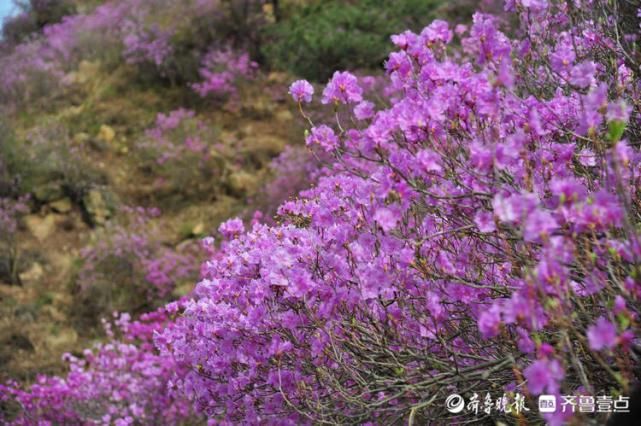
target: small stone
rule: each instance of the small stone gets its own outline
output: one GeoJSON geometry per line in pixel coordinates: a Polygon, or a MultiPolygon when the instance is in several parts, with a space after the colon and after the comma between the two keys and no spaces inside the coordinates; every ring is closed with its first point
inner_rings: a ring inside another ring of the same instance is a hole
{"type": "Polygon", "coordinates": [[[277,121],[282,122],[290,122],[292,121],[294,117],[290,110],[284,109],[285,110],[280,110],[274,114],[277,121]]]}
{"type": "Polygon", "coordinates": [[[195,225],[192,229],[192,235],[197,236],[201,235],[204,233],[205,227],[204,223],[200,222],[199,223],[195,225]]]}
{"type": "Polygon", "coordinates": [[[236,142],[238,138],[237,138],[235,132],[224,130],[220,132],[218,139],[224,143],[231,144],[236,142]]]}
{"type": "Polygon", "coordinates": [[[91,189],[83,199],[83,205],[85,210],[89,217],[91,224],[100,226],[105,224],[112,215],[112,210],[109,204],[105,198],[102,191],[95,189],[91,189]]]}
{"type": "Polygon", "coordinates": [[[172,296],[176,298],[180,298],[186,296],[192,291],[194,287],[194,283],[187,283],[176,286],[172,292],[172,296]]]}
{"type": "Polygon", "coordinates": [[[53,320],[53,321],[61,323],[68,319],[66,318],[64,313],[54,306],[50,305],[45,305],[47,306],[42,307],[41,312],[43,315],[47,316],[53,320]]]}
{"type": "Polygon", "coordinates": [[[51,333],[47,335],[46,340],[47,346],[52,349],[71,349],[78,339],[78,334],[72,329],[63,329],[56,333],[51,333]]]}
{"type": "Polygon", "coordinates": [[[38,215],[32,214],[24,217],[24,222],[27,228],[36,239],[41,242],[45,240],[52,234],[55,229],[56,223],[56,219],[55,215],[51,214],[44,217],[38,215]]]}
{"type": "Polygon", "coordinates": [[[38,201],[47,202],[53,201],[64,197],[64,193],[61,184],[57,182],[48,182],[50,183],[43,184],[36,186],[33,190],[33,195],[38,201]]]}
{"type": "Polygon", "coordinates": [[[267,77],[267,81],[270,83],[286,83],[290,78],[288,74],[287,73],[279,72],[270,72],[267,77]]]}
{"type": "Polygon", "coordinates": [[[85,144],[90,142],[91,138],[91,137],[88,133],[84,132],[79,132],[73,136],[73,140],[75,143],[80,145],[85,144]]]}
{"type": "Polygon", "coordinates": [[[44,275],[44,270],[42,266],[38,262],[34,262],[28,270],[19,274],[20,279],[22,283],[34,282],[40,280],[44,275]]]}
{"type": "Polygon", "coordinates": [[[253,155],[262,154],[268,157],[272,157],[277,155],[281,153],[285,147],[287,143],[286,141],[280,138],[274,136],[266,135],[257,135],[252,139],[251,148],[253,155]]]}
{"type": "Polygon", "coordinates": [[[82,60],[79,65],[78,70],[76,73],[76,82],[80,84],[84,84],[90,81],[98,72],[100,68],[100,64],[97,62],[91,62],[86,60],[82,60]]]}
{"type": "Polygon", "coordinates": [[[233,195],[238,197],[243,196],[250,194],[257,185],[257,180],[255,176],[243,171],[237,171],[239,172],[232,173],[229,178],[228,183],[230,191],[233,195]]]}
{"type": "Polygon", "coordinates": [[[56,212],[64,214],[69,213],[72,209],[72,204],[71,200],[67,197],[54,201],[50,203],[49,204],[50,207],[56,212]]]}
{"type": "Polygon", "coordinates": [[[114,129],[111,127],[107,125],[102,125],[100,128],[97,138],[107,143],[112,143],[115,138],[116,134],[114,129]]]}

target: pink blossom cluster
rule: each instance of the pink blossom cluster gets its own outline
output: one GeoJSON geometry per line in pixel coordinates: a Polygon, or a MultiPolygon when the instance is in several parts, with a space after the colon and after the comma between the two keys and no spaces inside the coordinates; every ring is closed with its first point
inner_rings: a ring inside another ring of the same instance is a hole
{"type": "Polygon", "coordinates": [[[194,111],[182,108],[165,113],[159,113],[156,118],[155,126],[149,129],[145,133],[147,140],[142,142],[140,146],[148,150],[154,157],[158,165],[163,165],[169,161],[177,159],[190,153],[198,157],[207,157],[209,153],[209,140],[211,136],[206,134],[207,129],[205,124],[196,119],[194,111]]]}
{"type": "MultiPolygon", "coordinates": [[[[335,105],[336,122],[313,125],[306,140],[310,148],[336,155],[332,168],[313,188],[279,207],[279,226],[256,224],[245,234],[234,233],[204,266],[204,277],[175,326],[158,337],[157,342],[190,370],[177,380],[181,388],[214,423],[291,424],[322,422],[388,424],[412,419],[422,423],[466,420],[445,411],[444,399],[451,393],[521,392],[532,398],[542,393],[571,395],[606,393],[615,388],[627,393],[635,372],[629,354],[638,330],[638,303],[641,296],[638,206],[641,169],[637,137],[639,90],[630,45],[617,42],[618,16],[600,19],[601,1],[579,10],[564,1],[508,3],[520,21],[520,38],[510,38],[494,16],[476,13],[471,26],[452,31],[447,23],[437,20],[418,34],[407,32],[393,38],[399,49],[386,63],[393,100],[385,109],[364,105],[356,113],[364,126],[349,128],[351,105],[364,102],[361,81],[349,73],[336,73],[323,92],[322,102],[335,105]],[[575,54],[556,58],[560,50],[572,48],[575,54]]],[[[301,106],[313,95],[308,86],[298,81],[289,91],[301,106]]],[[[553,426],[585,414],[558,411],[543,416],[553,426]]]]}
{"type": "Polygon", "coordinates": [[[149,30],[136,28],[123,38],[124,50],[123,55],[129,63],[140,63],[149,62],[161,69],[172,53],[171,38],[172,35],[171,31],[163,30],[154,25],[149,30]]]}
{"type": "Polygon", "coordinates": [[[214,124],[190,110],[181,108],[165,113],[158,113],[154,125],[145,131],[145,135],[137,143],[133,153],[138,156],[141,169],[153,180],[152,184],[158,198],[178,193],[185,195],[190,194],[196,197],[210,197],[213,191],[222,190],[227,176],[227,170],[222,156],[226,154],[218,139],[217,128],[214,124]]]}
{"type": "Polygon", "coordinates": [[[155,349],[152,340],[152,335],[165,327],[171,327],[170,321],[176,311],[167,307],[142,316],[138,321],[131,321],[128,314],[114,315],[115,329],[109,322],[105,322],[106,331],[111,340],[108,344],[97,344],[93,349],[84,351],[82,356],[64,355],[70,369],[66,378],[39,376],[28,392],[21,389],[16,383],[0,384],[0,402],[11,401],[19,406],[19,415],[14,418],[4,418],[0,412],[0,420],[3,424],[19,426],[65,424],[118,425],[149,424],[177,425],[199,422],[199,416],[193,411],[191,403],[175,390],[171,378],[182,369],[171,357],[159,355],[155,349]]]}
{"type": "MultiPolygon", "coordinates": [[[[182,29],[187,28],[204,15],[217,16],[225,6],[216,0],[203,0],[172,5],[163,0],[110,0],[87,12],[65,17],[58,23],[47,25],[41,33],[14,47],[4,46],[0,55],[0,99],[9,106],[27,103],[56,91],[64,89],[70,83],[69,72],[76,70],[81,60],[96,60],[113,61],[113,55],[133,64],[150,64],[163,76],[167,77],[175,61],[174,35],[182,29]]],[[[194,88],[203,96],[214,93],[223,94],[233,92],[235,79],[240,76],[250,76],[256,67],[247,54],[226,49],[213,49],[209,54],[195,48],[191,55],[202,59],[201,75],[203,82],[194,83],[194,88]]],[[[214,44],[224,45],[228,40],[213,40],[214,44]]]]}
{"type": "MultiPolygon", "coordinates": [[[[27,203],[28,200],[25,196],[19,199],[15,199],[6,197],[0,197],[0,240],[5,241],[7,240],[9,235],[13,235],[17,233],[19,225],[19,221],[21,216],[29,211],[27,203]]],[[[0,168],[2,165],[0,162],[0,168]]]]}
{"type": "Polygon", "coordinates": [[[221,184],[224,168],[220,161],[217,149],[216,129],[195,115],[194,111],[181,108],[164,114],[160,112],[157,116],[155,125],[147,130],[144,137],[137,145],[136,153],[140,156],[141,164],[150,170],[155,179],[155,185],[161,194],[163,189],[168,188],[183,192],[194,191],[198,193],[206,193],[221,184]]]}
{"type": "Polygon", "coordinates": [[[139,208],[123,208],[126,218],[125,222],[109,224],[104,237],[82,250],[81,255],[82,265],[79,270],[76,281],[81,292],[88,291],[93,287],[102,285],[133,286],[129,291],[142,295],[148,302],[153,304],[167,298],[178,283],[197,277],[199,272],[198,264],[201,254],[197,247],[186,248],[180,252],[165,246],[158,237],[158,233],[151,220],[159,215],[157,209],[139,208]],[[113,283],[114,277],[124,278],[127,273],[125,281],[113,283]]]}
{"type": "Polygon", "coordinates": [[[232,95],[236,93],[236,85],[239,79],[249,79],[253,78],[258,67],[256,62],[252,61],[247,53],[238,52],[230,48],[224,49],[211,49],[203,58],[199,72],[201,81],[192,85],[193,90],[202,97],[214,96],[217,97],[224,97],[228,95],[232,95]]]}

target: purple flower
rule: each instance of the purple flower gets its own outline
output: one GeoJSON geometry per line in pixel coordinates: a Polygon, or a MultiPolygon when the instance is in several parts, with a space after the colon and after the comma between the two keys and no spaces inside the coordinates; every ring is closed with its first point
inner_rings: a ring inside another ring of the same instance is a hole
{"type": "Polygon", "coordinates": [[[289,89],[289,93],[296,102],[303,102],[307,103],[311,102],[314,92],[314,88],[308,81],[304,80],[298,80],[291,84],[289,89]]]}
{"type": "Polygon", "coordinates": [[[525,8],[530,9],[536,11],[541,11],[547,9],[548,5],[548,1],[546,0],[520,0],[521,5],[525,8]]]}
{"type": "Polygon", "coordinates": [[[589,345],[592,350],[598,351],[604,349],[610,349],[617,345],[617,331],[615,326],[610,321],[603,317],[597,319],[596,323],[587,328],[587,334],[589,345]]]}
{"type": "Polygon", "coordinates": [[[309,146],[318,145],[322,147],[325,151],[329,152],[335,150],[339,144],[339,140],[334,131],[329,126],[325,125],[319,125],[321,126],[314,127],[309,134],[306,139],[306,144],[309,146]]]}
{"type": "Polygon", "coordinates": [[[616,102],[609,102],[607,110],[606,117],[608,121],[618,121],[627,122],[629,118],[632,109],[624,100],[620,100],[616,102]]]}
{"type": "Polygon", "coordinates": [[[244,232],[244,225],[241,219],[237,218],[233,218],[226,221],[222,223],[219,227],[218,231],[226,238],[230,239],[234,238],[238,236],[244,232]]]}
{"type": "Polygon", "coordinates": [[[395,74],[403,78],[409,76],[412,70],[412,63],[410,58],[406,52],[394,52],[389,55],[388,59],[385,63],[385,67],[386,71],[390,74],[395,74]]]}
{"type": "Polygon", "coordinates": [[[572,204],[584,200],[587,193],[586,187],[576,178],[555,178],[550,183],[550,187],[554,199],[556,203],[561,205],[566,204],[572,204]]]}
{"type": "Polygon", "coordinates": [[[613,312],[617,315],[626,311],[626,302],[624,298],[620,295],[617,295],[614,302],[613,307],[613,312]]]}
{"type": "Polygon", "coordinates": [[[500,65],[497,75],[497,82],[509,89],[513,89],[515,81],[515,76],[513,68],[511,62],[507,60],[503,60],[500,65]]]}
{"type": "Polygon", "coordinates": [[[406,50],[410,44],[412,44],[417,40],[417,35],[408,30],[400,34],[391,36],[391,40],[398,48],[402,50],[406,50]]]}
{"type": "Polygon", "coordinates": [[[535,395],[539,395],[545,392],[548,393],[556,393],[559,389],[559,384],[562,380],[564,376],[564,370],[560,363],[555,359],[543,359],[536,361],[524,370],[524,375],[527,380],[528,389],[535,395]]]}
{"type": "Polygon", "coordinates": [[[574,61],[576,56],[574,50],[571,45],[566,45],[564,44],[557,48],[550,56],[550,62],[554,71],[560,72],[567,69],[572,65],[574,61]]]}
{"type": "Polygon", "coordinates": [[[436,19],[430,25],[423,30],[420,35],[427,44],[431,44],[437,42],[441,42],[445,44],[449,43],[453,36],[453,32],[449,28],[449,24],[445,21],[436,19]]]}
{"type": "Polygon", "coordinates": [[[596,131],[603,121],[603,116],[601,111],[608,107],[607,94],[607,84],[602,84],[593,88],[592,88],[588,94],[583,97],[583,109],[582,113],[579,117],[579,124],[578,129],[580,133],[587,134],[596,131]]]}
{"type": "Polygon", "coordinates": [[[590,61],[585,61],[573,67],[570,73],[570,82],[578,87],[585,88],[591,85],[595,80],[594,76],[596,72],[596,66],[594,62],[590,61]]]}
{"type": "Polygon", "coordinates": [[[496,194],[492,202],[494,213],[501,221],[510,223],[511,222],[517,222],[527,215],[536,207],[537,199],[535,195],[528,193],[524,193],[522,194],[516,194],[506,197],[501,194],[496,194]]]}
{"type": "Polygon", "coordinates": [[[399,220],[398,216],[392,209],[388,208],[378,208],[374,214],[374,219],[381,227],[386,232],[395,228],[399,220]]]}
{"type": "Polygon", "coordinates": [[[525,220],[524,231],[524,239],[527,241],[536,241],[544,237],[549,236],[552,232],[558,228],[558,223],[551,213],[547,211],[537,209],[530,213],[525,220]]]}
{"type": "Polygon", "coordinates": [[[490,233],[495,231],[496,227],[493,214],[491,212],[483,211],[479,211],[475,216],[474,221],[478,228],[480,232],[485,233],[490,233]]]}
{"type": "Polygon", "coordinates": [[[580,164],[586,167],[593,167],[597,165],[597,160],[596,156],[592,150],[585,148],[580,151],[577,155],[578,160],[580,164]]]}
{"type": "Polygon", "coordinates": [[[358,104],[354,109],[354,113],[355,117],[359,120],[365,120],[374,117],[374,103],[367,101],[363,101],[358,104]]]}
{"type": "Polygon", "coordinates": [[[478,320],[478,326],[482,336],[487,339],[497,336],[499,334],[501,321],[500,313],[500,309],[497,304],[493,304],[490,309],[482,312],[481,313],[478,320]]]}
{"type": "Polygon", "coordinates": [[[421,150],[416,154],[416,158],[418,163],[421,167],[422,171],[430,173],[436,172],[437,173],[443,170],[440,164],[441,159],[439,155],[431,151],[427,150],[421,150]]]}
{"type": "Polygon", "coordinates": [[[527,331],[522,328],[518,328],[517,331],[519,338],[517,341],[518,348],[521,352],[526,353],[533,353],[535,350],[535,345],[529,335],[527,331]]]}
{"type": "Polygon", "coordinates": [[[336,71],[323,92],[322,104],[339,103],[345,104],[349,103],[362,101],[362,89],[358,84],[357,78],[352,74],[348,72],[342,72],[336,71]]]}

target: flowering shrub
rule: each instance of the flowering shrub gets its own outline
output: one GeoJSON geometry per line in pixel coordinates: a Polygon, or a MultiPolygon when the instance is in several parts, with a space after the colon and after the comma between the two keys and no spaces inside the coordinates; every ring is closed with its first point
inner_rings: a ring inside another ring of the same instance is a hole
{"type": "MultiPolygon", "coordinates": [[[[12,49],[8,49],[0,54],[0,95],[5,107],[14,107],[33,102],[48,95],[57,93],[68,85],[69,81],[65,78],[67,72],[74,70],[81,59],[89,60],[103,57],[112,51],[118,44],[120,37],[115,30],[123,20],[129,6],[124,2],[107,2],[90,13],[67,16],[59,22],[45,26],[40,34],[31,38],[12,49]]],[[[133,2],[140,0],[129,0],[133,2]]]]}
{"type": "Polygon", "coordinates": [[[0,56],[0,100],[5,108],[28,102],[32,102],[57,88],[64,75],[61,69],[55,64],[50,63],[41,56],[41,44],[36,42],[21,44],[15,48],[11,55],[0,56]]]}
{"type": "Polygon", "coordinates": [[[221,183],[221,179],[224,173],[224,164],[215,149],[216,133],[214,129],[196,117],[194,111],[183,109],[178,109],[165,114],[161,113],[157,115],[155,125],[146,131],[145,138],[138,145],[138,150],[141,160],[141,166],[151,172],[155,179],[155,183],[158,195],[180,193],[194,195],[211,195],[221,183]]]}
{"type": "Polygon", "coordinates": [[[175,425],[198,421],[198,417],[193,411],[189,402],[173,389],[171,378],[180,368],[172,358],[158,355],[153,347],[152,335],[165,327],[174,312],[168,307],[143,316],[137,321],[132,321],[126,313],[114,318],[116,329],[109,323],[103,323],[112,342],[98,345],[92,350],[85,350],[81,356],[65,355],[70,371],[66,378],[40,376],[27,393],[14,383],[0,385],[0,402],[11,400],[19,404],[19,412],[12,418],[4,418],[0,411],[0,420],[9,425],[60,424],[80,424],[111,425],[152,424],[175,425]]]}
{"type": "Polygon", "coordinates": [[[59,122],[44,120],[42,124],[33,127],[19,138],[9,134],[7,137],[0,139],[0,192],[9,195],[32,194],[37,201],[53,201],[66,195],[79,202],[85,194],[92,188],[105,183],[105,175],[94,167],[87,159],[86,147],[74,145],[70,139],[68,128],[59,122]]]}
{"type": "MultiPolygon", "coordinates": [[[[589,7],[575,8],[572,1],[507,1],[506,9],[519,17],[521,38],[510,39],[492,16],[476,13],[470,28],[458,27],[456,33],[444,21],[435,21],[419,34],[408,32],[392,37],[398,49],[386,63],[391,91],[397,93],[389,107],[375,112],[362,103],[359,81],[351,74],[337,73],[323,92],[322,102],[335,106],[337,122],[313,126],[306,141],[310,147],[336,156],[333,170],[297,200],[284,203],[279,210],[282,222],[278,227],[255,224],[246,234],[232,233],[204,267],[204,278],[174,328],[165,331],[157,341],[189,369],[178,385],[216,422],[274,423],[328,422],[332,423],[466,421],[444,410],[447,394],[501,394],[604,395],[629,392],[634,370],[629,354],[638,326],[640,244],[638,226],[639,151],[627,137],[638,136],[638,85],[632,72],[638,68],[632,48],[634,36],[622,32],[612,3],[593,1],[589,7]],[[365,127],[347,128],[344,124],[353,106],[365,127]]],[[[588,421],[578,410],[543,415],[550,424],[561,424],[573,416],[588,421]]],[[[300,83],[290,90],[298,102],[305,102],[309,91],[300,83]]],[[[536,416],[533,410],[518,414],[522,419],[536,416]]]]}
{"type": "MultiPolygon", "coordinates": [[[[17,107],[62,90],[72,82],[68,77],[70,72],[75,70],[81,60],[100,60],[111,66],[118,63],[119,58],[142,67],[145,75],[157,75],[175,82],[181,78],[196,78],[182,61],[191,62],[195,56],[201,62],[200,75],[203,81],[193,86],[204,96],[214,93],[220,95],[232,93],[234,80],[239,76],[249,76],[256,66],[246,54],[219,48],[209,54],[193,39],[201,37],[209,41],[209,46],[226,46],[230,34],[192,34],[188,31],[204,16],[213,16],[218,22],[234,12],[236,6],[213,0],[191,1],[177,4],[161,0],[114,0],[100,5],[89,11],[45,22],[41,33],[28,38],[16,33],[12,38],[23,42],[14,47],[7,45],[0,55],[0,99],[8,106],[17,107]],[[175,50],[181,50],[179,56],[175,50]],[[185,40],[184,34],[190,35],[185,40]]],[[[20,33],[20,25],[28,26],[20,20],[15,22],[16,32],[20,33]]],[[[41,3],[46,6],[48,0],[41,3]]]]}
{"type": "Polygon", "coordinates": [[[160,68],[164,65],[172,51],[170,40],[172,34],[157,27],[153,27],[147,30],[145,29],[140,30],[134,27],[132,31],[124,37],[123,41],[124,45],[124,56],[129,63],[139,63],[147,61],[160,68]]]}
{"type": "Polygon", "coordinates": [[[125,215],[121,223],[109,223],[100,238],[81,252],[81,264],[76,274],[75,283],[78,289],[78,309],[76,313],[84,317],[90,316],[96,319],[115,311],[141,312],[167,301],[176,284],[195,279],[198,275],[199,252],[195,246],[184,247],[182,251],[174,250],[166,246],[159,240],[157,230],[151,220],[160,214],[156,209],[126,208],[122,210],[125,215]]]}
{"type": "Polygon", "coordinates": [[[2,26],[1,30],[2,38],[0,42],[0,48],[8,48],[26,40],[30,36],[37,30],[37,25],[34,18],[30,13],[22,12],[13,16],[5,17],[2,21],[2,26]]]}
{"type": "Polygon", "coordinates": [[[238,53],[228,48],[224,50],[215,49],[210,51],[204,56],[199,73],[202,81],[192,85],[193,89],[202,97],[214,96],[221,97],[236,94],[236,85],[239,79],[247,79],[252,78],[257,68],[257,64],[250,60],[248,53],[238,53]]]}

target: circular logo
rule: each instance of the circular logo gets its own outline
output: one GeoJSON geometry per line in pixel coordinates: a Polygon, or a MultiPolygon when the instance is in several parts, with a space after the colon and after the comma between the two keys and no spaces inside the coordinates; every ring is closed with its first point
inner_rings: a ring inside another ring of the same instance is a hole
{"type": "Polygon", "coordinates": [[[459,413],[464,410],[465,403],[464,399],[461,395],[457,394],[450,394],[446,399],[445,404],[448,411],[455,414],[459,413]]]}

